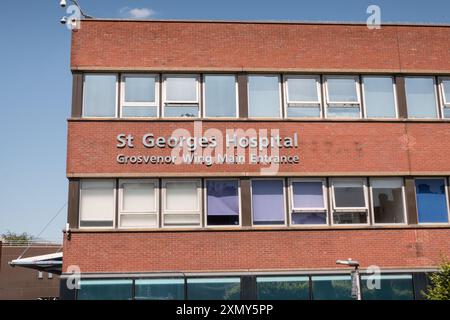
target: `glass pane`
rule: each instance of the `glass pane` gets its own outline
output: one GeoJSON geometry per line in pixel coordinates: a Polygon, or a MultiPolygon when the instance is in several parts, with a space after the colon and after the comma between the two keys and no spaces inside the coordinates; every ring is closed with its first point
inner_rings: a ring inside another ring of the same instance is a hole
{"type": "Polygon", "coordinates": [[[351,276],[312,276],[312,282],[313,300],[353,300],[351,293],[352,289],[351,276]]]}
{"type": "Polygon", "coordinates": [[[125,88],[125,102],[155,102],[155,76],[124,76],[125,88]]]}
{"type": "Polygon", "coordinates": [[[284,224],[285,218],[285,208],[284,185],[282,180],[252,180],[252,202],[253,224],[258,225],[284,224]]]}
{"type": "Polygon", "coordinates": [[[238,184],[238,180],[207,180],[206,184],[207,186],[207,221],[208,225],[239,225],[239,207],[238,184]]]}
{"type": "Polygon", "coordinates": [[[360,108],[358,107],[328,107],[327,110],[327,117],[332,118],[360,118],[360,108]]]}
{"type": "Polygon", "coordinates": [[[140,280],[135,280],[135,300],[184,300],[184,279],[144,279],[140,280]]]}
{"type": "Polygon", "coordinates": [[[233,75],[204,75],[205,105],[205,117],[236,117],[236,77],[233,75]]]}
{"type": "Polygon", "coordinates": [[[403,184],[401,179],[373,179],[371,181],[373,202],[374,217],[375,223],[404,223],[404,216],[403,193],[402,186],[403,184]]]}
{"type": "Polygon", "coordinates": [[[122,106],[122,117],[157,117],[157,107],[155,106],[144,107],[140,106],[136,107],[130,106],[122,106]]]}
{"type": "Polygon", "coordinates": [[[202,279],[187,279],[187,300],[240,300],[240,278],[204,278],[202,279]]]}
{"type": "Polygon", "coordinates": [[[437,118],[436,101],[434,81],[432,77],[417,78],[407,77],[405,81],[407,104],[407,112],[409,118],[437,118]]]}
{"type": "Polygon", "coordinates": [[[200,224],[200,214],[164,214],[164,225],[195,225],[195,226],[200,224]]]}
{"type": "Polygon", "coordinates": [[[280,97],[279,76],[248,76],[249,106],[249,117],[280,117],[280,97]]]}
{"type": "Polygon", "coordinates": [[[122,209],[126,211],[141,212],[156,212],[155,183],[123,183],[122,186],[123,201],[122,205],[122,209]]]}
{"type": "Polygon", "coordinates": [[[365,201],[364,188],[362,181],[334,181],[333,184],[334,189],[335,205],[336,208],[359,208],[366,207],[365,201]]]}
{"type": "Polygon", "coordinates": [[[198,105],[166,105],[164,108],[164,117],[198,117],[199,115],[199,110],[198,105]]]}
{"type": "Polygon", "coordinates": [[[77,292],[77,299],[80,300],[132,300],[132,280],[80,280],[80,288],[77,292]]]}
{"type": "Polygon", "coordinates": [[[290,117],[319,117],[321,116],[320,109],[319,105],[313,106],[301,106],[301,107],[289,105],[287,109],[287,116],[290,117]]]}
{"type": "Polygon", "coordinates": [[[257,281],[257,293],[258,299],[263,300],[309,300],[310,296],[309,287],[309,277],[258,277],[256,281],[257,281]]]}
{"type": "Polygon", "coordinates": [[[177,102],[198,102],[197,93],[197,77],[172,76],[174,77],[167,77],[165,81],[166,91],[166,101],[177,102]]]}
{"type": "Polygon", "coordinates": [[[111,180],[97,181],[85,181],[87,180],[81,182],[80,211],[81,226],[112,226],[114,218],[115,210],[114,192],[115,186],[115,181],[111,180]],[[91,224],[87,222],[92,222],[91,224]]]}
{"type": "Polygon", "coordinates": [[[287,82],[288,90],[288,102],[317,102],[319,101],[317,85],[317,78],[302,78],[288,78],[287,82]]]}
{"type": "Polygon", "coordinates": [[[445,107],[444,110],[444,118],[450,118],[450,108],[445,107]]]}
{"type": "Polygon", "coordinates": [[[352,78],[334,78],[330,77],[326,79],[327,83],[328,97],[330,103],[358,102],[357,87],[356,88],[355,78],[351,77],[352,78]]]}
{"type": "Polygon", "coordinates": [[[444,223],[448,222],[448,216],[445,187],[445,183],[444,179],[415,179],[416,193],[416,197],[419,223],[444,223]]]}
{"type": "Polygon", "coordinates": [[[444,79],[446,80],[442,80],[443,94],[445,99],[443,100],[448,104],[450,104],[450,79],[444,79]]]}
{"type": "Polygon", "coordinates": [[[116,115],[116,76],[114,75],[84,75],[84,92],[83,117],[115,117],[116,115]]]}
{"type": "Polygon", "coordinates": [[[334,212],[333,217],[333,223],[336,224],[366,224],[367,222],[367,213],[366,211],[362,211],[360,212],[334,212]]]}
{"type": "Polygon", "coordinates": [[[293,198],[294,208],[300,208],[298,209],[307,208],[325,208],[324,202],[323,191],[323,183],[320,181],[311,181],[305,182],[292,182],[293,198]]]}
{"type": "Polygon", "coordinates": [[[198,211],[198,183],[193,181],[185,181],[187,182],[180,181],[175,182],[167,182],[165,186],[166,190],[166,210],[175,211],[198,211]]]}
{"type": "Polygon", "coordinates": [[[361,284],[362,298],[365,300],[414,300],[414,293],[412,277],[411,275],[381,275],[379,278],[379,288],[373,287],[376,285],[376,281],[372,278],[363,275],[361,278],[361,284]]]}
{"type": "Polygon", "coordinates": [[[367,76],[363,78],[364,88],[364,93],[366,112],[366,116],[369,118],[396,118],[395,99],[393,85],[393,81],[391,77],[371,77],[367,76]]]}
{"type": "Polygon", "coordinates": [[[155,227],[157,227],[157,218],[156,214],[145,215],[141,214],[122,214],[120,218],[120,227],[131,228],[132,228],[155,227]]]}
{"type": "Polygon", "coordinates": [[[327,213],[325,212],[295,212],[293,213],[292,214],[292,224],[297,225],[318,224],[326,224],[327,222],[327,213]]]}

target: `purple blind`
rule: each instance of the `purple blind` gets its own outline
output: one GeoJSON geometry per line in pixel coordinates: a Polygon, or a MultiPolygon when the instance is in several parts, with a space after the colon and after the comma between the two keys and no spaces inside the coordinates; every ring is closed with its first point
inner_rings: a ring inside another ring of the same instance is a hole
{"type": "Polygon", "coordinates": [[[255,223],[262,222],[284,222],[285,215],[284,208],[283,181],[279,180],[254,180],[252,183],[252,202],[253,220],[255,223]]]}
{"type": "Polygon", "coordinates": [[[293,192],[294,208],[324,208],[323,191],[322,182],[292,182],[293,192]]]}
{"type": "Polygon", "coordinates": [[[207,180],[207,215],[239,215],[238,182],[235,180],[207,180]]]}

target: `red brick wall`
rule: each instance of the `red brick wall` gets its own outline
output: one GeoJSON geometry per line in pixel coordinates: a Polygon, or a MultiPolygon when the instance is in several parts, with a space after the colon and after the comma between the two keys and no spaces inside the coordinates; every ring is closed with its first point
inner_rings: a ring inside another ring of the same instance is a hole
{"type": "Polygon", "coordinates": [[[246,23],[162,22],[152,21],[144,22],[87,20],[82,22],[80,30],[72,34],[72,69],[170,69],[181,70],[186,69],[197,70],[201,69],[266,70],[278,69],[289,70],[334,71],[332,70],[395,72],[450,72],[450,27],[424,26],[383,26],[378,30],[370,30],[364,25],[349,25],[246,23]]]}
{"type": "MultiPolygon", "coordinates": [[[[281,149],[280,154],[285,155],[300,155],[300,164],[280,165],[279,173],[302,175],[323,175],[344,174],[348,175],[413,174],[441,174],[448,175],[450,171],[450,123],[389,123],[357,122],[239,122],[203,122],[203,129],[216,128],[223,130],[227,128],[247,128],[280,129],[280,136],[288,136],[298,131],[299,145],[297,149],[281,149]]],[[[145,174],[197,173],[206,174],[235,173],[239,175],[247,172],[259,174],[260,165],[218,164],[211,166],[197,165],[117,164],[116,159],[118,154],[135,155],[170,155],[172,149],[144,148],[140,142],[142,136],[147,133],[168,137],[174,129],[185,128],[193,132],[193,122],[173,122],[155,121],[151,123],[145,122],[101,121],[69,121],[67,174],[71,176],[102,174],[106,175],[145,174]],[[134,149],[118,149],[116,137],[119,133],[133,134],[136,140],[134,149]]]]}
{"type": "Polygon", "coordinates": [[[349,258],[358,259],[363,267],[376,264],[382,268],[407,268],[432,267],[438,264],[442,254],[450,255],[450,229],[427,229],[381,230],[298,230],[282,231],[220,231],[192,232],[114,233],[73,233],[71,240],[64,243],[64,270],[71,265],[78,265],[82,272],[139,272],[162,271],[222,271],[245,270],[295,269],[336,268],[335,260],[349,258]]]}

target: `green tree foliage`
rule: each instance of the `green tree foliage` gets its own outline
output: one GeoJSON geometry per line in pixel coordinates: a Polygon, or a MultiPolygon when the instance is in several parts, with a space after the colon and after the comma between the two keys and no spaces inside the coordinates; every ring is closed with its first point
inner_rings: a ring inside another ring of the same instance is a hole
{"type": "Polygon", "coordinates": [[[430,300],[450,300],[450,261],[444,259],[442,263],[438,272],[434,273],[430,276],[431,284],[428,288],[427,293],[424,293],[425,297],[430,300]]]}
{"type": "Polygon", "coordinates": [[[1,234],[0,238],[4,239],[6,241],[26,242],[33,240],[34,237],[31,235],[25,232],[21,234],[14,233],[10,231],[6,231],[8,232],[1,234]]]}

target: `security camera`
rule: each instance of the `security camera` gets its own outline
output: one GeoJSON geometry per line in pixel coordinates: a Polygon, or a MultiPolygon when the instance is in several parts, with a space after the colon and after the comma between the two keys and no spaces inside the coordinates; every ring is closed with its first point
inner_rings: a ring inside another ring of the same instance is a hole
{"type": "Polygon", "coordinates": [[[353,267],[359,267],[359,262],[357,261],[351,260],[353,259],[349,259],[347,260],[338,260],[337,259],[336,264],[345,265],[353,267]]]}
{"type": "Polygon", "coordinates": [[[62,24],[66,24],[67,23],[67,19],[65,16],[61,18],[60,23],[62,24]]]}
{"type": "Polygon", "coordinates": [[[62,0],[60,1],[60,5],[62,8],[66,7],[67,3],[67,1],[66,0],[62,0]]]}

